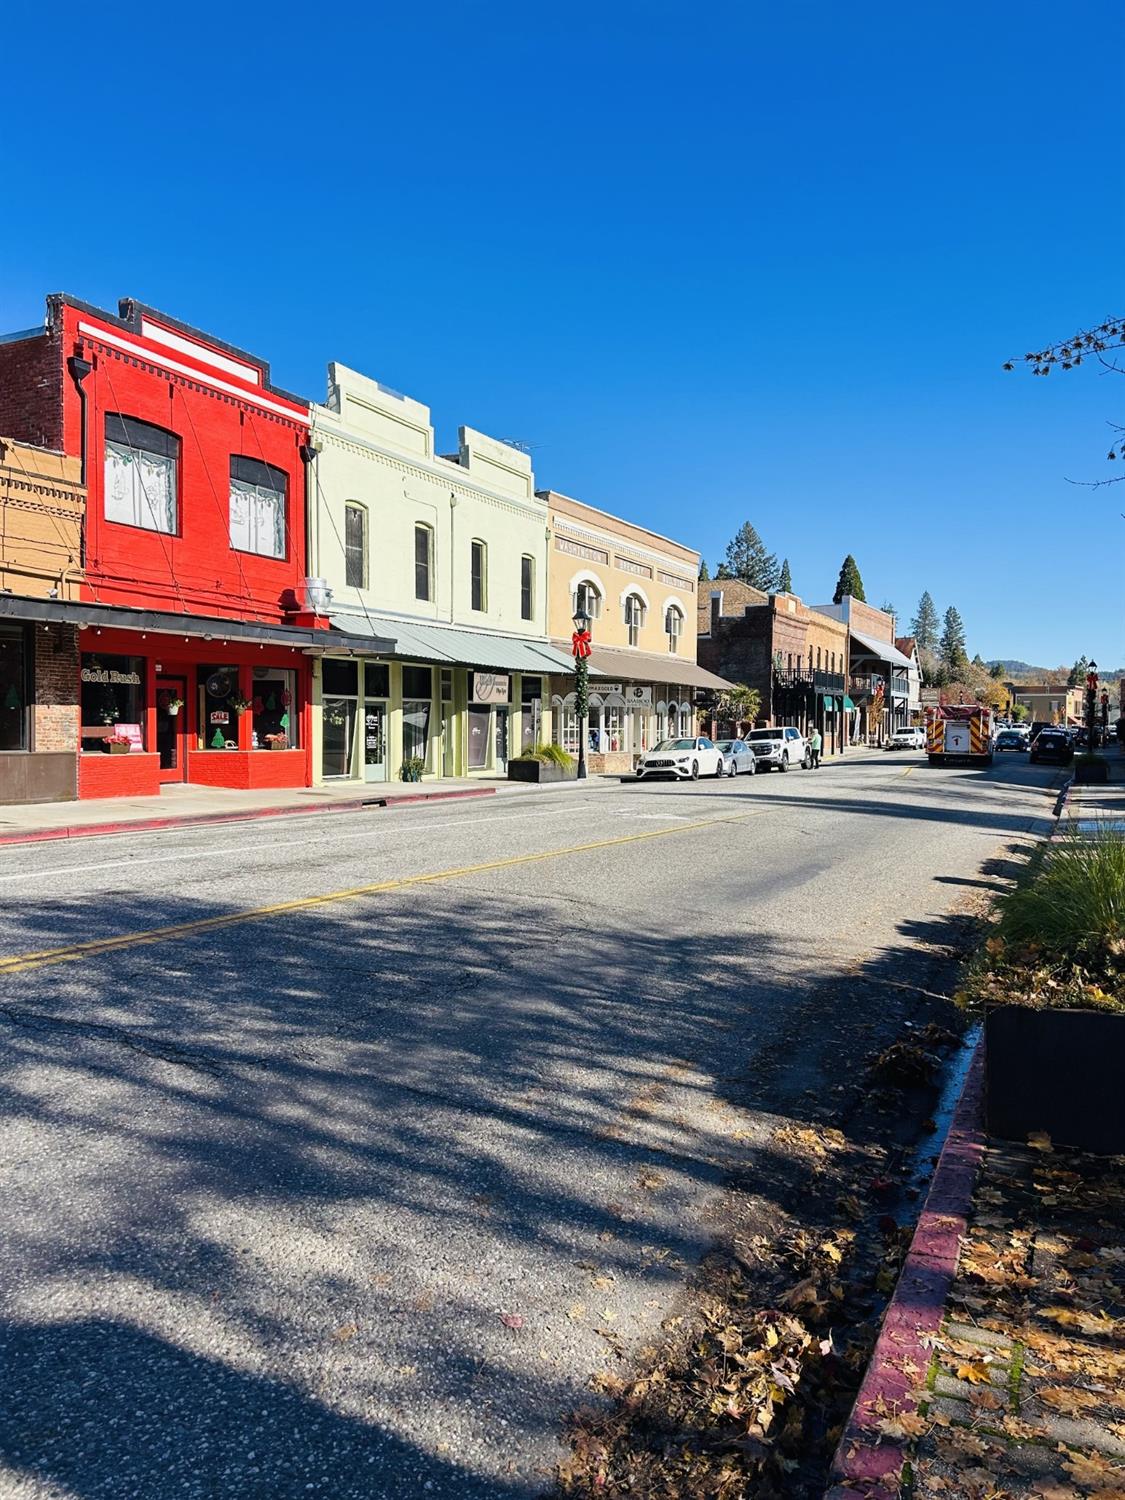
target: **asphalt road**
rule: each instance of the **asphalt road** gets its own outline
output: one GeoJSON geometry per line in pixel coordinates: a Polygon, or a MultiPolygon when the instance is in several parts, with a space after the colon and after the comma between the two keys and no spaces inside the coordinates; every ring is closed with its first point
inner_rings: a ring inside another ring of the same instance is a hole
{"type": "Polygon", "coordinates": [[[562,1414],[589,1397],[590,1375],[652,1337],[713,1230],[728,1166],[753,1163],[833,1066],[828,1041],[798,1034],[801,997],[845,976],[864,1025],[905,985],[959,903],[989,883],[989,861],[1047,826],[1059,772],[1013,756],[987,773],[934,769],[905,753],[738,781],[633,786],[599,782],[511,800],[123,836],[0,851],[0,1318],[0,1497],[41,1500],[213,1497],[533,1497],[559,1461],[562,1414]],[[784,1084],[753,1086],[756,1057],[793,1055],[784,1084]]]}

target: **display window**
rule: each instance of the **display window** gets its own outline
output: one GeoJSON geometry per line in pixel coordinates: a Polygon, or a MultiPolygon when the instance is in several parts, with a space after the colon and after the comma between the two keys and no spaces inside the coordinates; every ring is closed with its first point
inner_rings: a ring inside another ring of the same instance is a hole
{"type": "Polygon", "coordinates": [[[28,666],[27,633],[23,627],[0,626],[0,751],[20,751],[28,749],[28,666]]]}
{"type": "Polygon", "coordinates": [[[217,750],[237,750],[239,746],[239,722],[246,705],[239,691],[239,675],[237,665],[212,664],[198,666],[199,725],[198,744],[200,749],[217,750]]]}
{"type": "Polygon", "coordinates": [[[299,748],[299,720],[296,697],[296,672],[292,669],[265,667],[255,667],[253,671],[252,728],[252,748],[275,750],[299,748]]]}
{"type": "Polygon", "coordinates": [[[124,656],[83,653],[80,661],[81,751],[99,753],[126,742],[130,749],[145,750],[146,703],[145,696],[145,657],[124,656]]]}

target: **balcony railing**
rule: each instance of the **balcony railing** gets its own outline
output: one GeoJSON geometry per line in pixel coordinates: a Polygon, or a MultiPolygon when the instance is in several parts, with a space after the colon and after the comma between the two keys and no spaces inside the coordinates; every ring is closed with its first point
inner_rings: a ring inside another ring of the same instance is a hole
{"type": "Polygon", "coordinates": [[[909,697],[909,678],[904,675],[892,675],[891,682],[891,693],[892,697],[909,697]]]}
{"type": "Polygon", "coordinates": [[[803,668],[774,668],[774,687],[779,690],[795,690],[813,693],[842,694],[845,692],[845,678],[843,674],[832,673],[816,669],[803,668]]]}
{"type": "Polygon", "coordinates": [[[885,679],[877,674],[851,674],[850,679],[849,695],[856,701],[866,701],[873,697],[879,688],[885,688],[885,679]]]}

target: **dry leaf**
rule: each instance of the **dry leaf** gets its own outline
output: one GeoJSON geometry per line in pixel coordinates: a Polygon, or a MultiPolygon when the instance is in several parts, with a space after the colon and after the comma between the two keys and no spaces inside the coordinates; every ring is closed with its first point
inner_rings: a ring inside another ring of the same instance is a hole
{"type": "Polygon", "coordinates": [[[1045,1132],[1034,1132],[1028,1135],[1028,1145],[1032,1148],[1045,1154],[1053,1152],[1053,1144],[1050,1135],[1045,1132]]]}

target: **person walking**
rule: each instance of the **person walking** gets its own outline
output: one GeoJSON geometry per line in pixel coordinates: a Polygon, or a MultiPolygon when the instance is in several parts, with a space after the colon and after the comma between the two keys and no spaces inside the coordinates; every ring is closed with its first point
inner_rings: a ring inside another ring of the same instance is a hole
{"type": "Polygon", "coordinates": [[[819,728],[814,725],[810,739],[809,744],[811,755],[811,767],[815,769],[820,767],[820,760],[822,745],[822,740],[819,728]]]}

